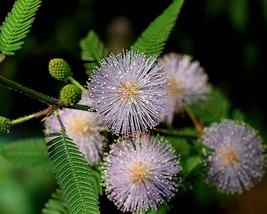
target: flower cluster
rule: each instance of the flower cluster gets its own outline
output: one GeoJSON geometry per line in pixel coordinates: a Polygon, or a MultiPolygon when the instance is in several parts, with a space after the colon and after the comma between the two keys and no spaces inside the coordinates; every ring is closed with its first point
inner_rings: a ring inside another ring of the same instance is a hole
{"type": "MultiPolygon", "coordinates": [[[[59,115],[65,127],[67,135],[71,137],[89,164],[93,164],[97,163],[101,160],[106,140],[104,136],[100,133],[105,129],[103,127],[99,126],[97,120],[95,119],[94,112],[83,111],[79,110],[71,109],[64,109],[59,111],[59,115]]],[[[59,121],[55,115],[51,115],[45,122],[45,134],[53,133],[61,131],[61,127],[59,121]]],[[[91,103],[90,102],[84,93],[79,103],[82,104],[86,104],[91,103]]]]}
{"type": "MultiPolygon", "coordinates": [[[[220,192],[234,194],[243,192],[262,180],[266,169],[266,155],[262,140],[257,131],[244,122],[232,120],[230,118],[240,119],[244,115],[232,107],[226,98],[209,83],[208,75],[199,62],[189,55],[172,52],[161,54],[177,19],[184,1],[180,0],[173,0],[160,16],[158,16],[138,38],[131,48],[114,55],[111,46],[107,47],[96,33],[90,29],[87,36],[80,41],[81,59],[85,62],[86,72],[89,76],[83,86],[74,78],[71,66],[63,58],[54,58],[49,61],[48,68],[51,77],[63,84],[58,98],[53,98],[8,79],[0,75],[0,86],[23,93],[45,103],[48,107],[35,113],[15,119],[0,116],[0,136],[9,133],[12,126],[25,122],[33,118],[43,117],[46,144],[49,160],[59,188],[45,205],[42,213],[53,213],[57,210],[72,213],[100,213],[98,199],[103,187],[107,197],[121,211],[137,214],[152,213],[166,213],[169,208],[169,204],[177,195],[193,189],[192,184],[199,178],[214,186],[220,192]],[[190,123],[180,123],[179,116],[186,115],[190,123]],[[55,199],[61,200],[54,206],[55,199]]],[[[0,28],[0,63],[8,56],[14,55],[24,42],[42,0],[17,0],[12,9],[7,15],[0,28]]],[[[0,145],[0,162],[35,166],[43,156],[43,142],[38,139],[31,146],[27,140],[4,146],[0,145]],[[20,156],[21,147],[23,154],[25,150],[40,151],[40,155],[35,155],[37,161],[28,161],[28,157],[32,157],[31,153],[20,156]]]]}
{"type": "Polygon", "coordinates": [[[145,211],[149,209],[156,210],[160,204],[172,197],[177,190],[177,174],[181,169],[178,159],[173,148],[168,143],[157,137],[152,137],[148,134],[143,133],[134,138],[120,139],[114,144],[113,144],[109,154],[106,157],[103,167],[104,171],[103,176],[104,183],[109,199],[113,201],[123,212],[128,211],[145,211]]]}
{"type": "MultiPolygon", "coordinates": [[[[174,113],[186,111],[186,106],[200,101],[204,101],[211,89],[207,75],[197,61],[193,61],[190,56],[173,53],[166,54],[158,59],[154,57],[147,58],[145,54],[132,50],[115,55],[111,54],[102,60],[99,67],[95,67],[94,73],[87,83],[88,95],[87,99],[83,96],[79,103],[92,107],[92,112],[69,109],[60,110],[60,117],[66,129],[67,134],[71,137],[78,146],[80,150],[90,164],[98,163],[102,158],[104,151],[104,145],[107,140],[99,133],[105,129],[117,135],[117,140],[110,145],[110,149],[103,158],[102,167],[102,181],[108,198],[123,212],[145,212],[149,210],[157,210],[159,206],[172,198],[178,190],[179,173],[182,168],[179,161],[179,156],[170,144],[158,136],[154,136],[149,133],[149,129],[156,127],[160,122],[166,122],[167,126],[172,126],[174,113]]],[[[206,181],[215,185],[219,191],[230,193],[241,193],[244,189],[248,189],[255,183],[260,181],[264,173],[265,157],[262,146],[262,141],[254,129],[245,123],[228,120],[212,124],[202,130],[200,141],[212,151],[204,162],[208,170],[206,181]]],[[[56,132],[60,131],[61,127],[55,116],[50,116],[46,123],[46,133],[56,132]]]]}
{"type": "Polygon", "coordinates": [[[219,123],[214,123],[209,127],[204,129],[201,139],[203,143],[213,150],[213,151],[208,157],[206,161],[208,168],[207,182],[215,185],[220,192],[235,193],[241,193],[244,189],[248,189],[256,183],[260,181],[264,173],[265,161],[265,156],[263,153],[262,139],[258,135],[256,131],[244,122],[238,122],[226,119],[219,123]]]}

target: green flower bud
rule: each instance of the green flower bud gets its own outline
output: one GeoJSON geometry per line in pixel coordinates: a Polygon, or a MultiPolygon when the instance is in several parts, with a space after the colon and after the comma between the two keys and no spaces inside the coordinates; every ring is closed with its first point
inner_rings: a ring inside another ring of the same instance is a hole
{"type": "Polygon", "coordinates": [[[5,134],[9,133],[9,129],[11,125],[11,121],[7,118],[0,116],[0,136],[4,135],[5,134]]]}
{"type": "Polygon", "coordinates": [[[49,71],[52,77],[53,77],[58,80],[62,81],[66,81],[68,77],[72,76],[71,68],[68,63],[64,60],[60,58],[54,58],[49,61],[49,71]]]}
{"type": "Polygon", "coordinates": [[[77,86],[73,84],[67,84],[61,89],[60,93],[60,97],[61,103],[67,106],[71,106],[75,104],[80,101],[82,93],[82,90],[77,86]]]}

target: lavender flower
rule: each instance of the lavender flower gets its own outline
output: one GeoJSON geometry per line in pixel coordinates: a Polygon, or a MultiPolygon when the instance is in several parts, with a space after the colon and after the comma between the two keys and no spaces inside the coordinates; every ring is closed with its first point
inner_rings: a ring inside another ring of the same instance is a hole
{"type": "MultiPolygon", "coordinates": [[[[89,112],[80,110],[70,109],[64,109],[59,111],[59,115],[65,127],[67,135],[72,138],[74,142],[78,147],[81,152],[89,164],[94,164],[100,161],[103,153],[104,147],[106,140],[104,136],[99,133],[105,129],[103,127],[99,126],[95,118],[94,112],[89,112]]],[[[45,122],[45,133],[47,134],[55,132],[61,132],[61,127],[55,115],[51,115],[45,122]]],[[[84,94],[79,104],[85,104],[90,103],[89,100],[86,100],[86,96],[84,94]]]]}
{"type": "Polygon", "coordinates": [[[177,190],[177,174],[181,169],[178,159],[173,148],[168,143],[157,137],[151,137],[147,134],[142,133],[134,138],[119,139],[117,143],[113,144],[112,148],[109,154],[105,157],[103,167],[103,178],[105,189],[109,199],[113,201],[119,209],[125,212],[145,211],[149,209],[156,210],[160,204],[170,199],[174,195],[177,190]]]}
{"type": "Polygon", "coordinates": [[[163,71],[170,77],[168,86],[170,104],[169,106],[169,110],[165,112],[165,121],[170,127],[173,121],[173,117],[175,112],[180,112],[184,111],[184,104],[192,104],[205,99],[210,90],[210,86],[207,84],[208,77],[201,66],[200,66],[198,61],[192,61],[191,57],[187,55],[180,55],[176,53],[171,53],[163,55],[159,60],[160,63],[163,64],[163,71]]]}
{"type": "Polygon", "coordinates": [[[144,131],[157,125],[161,119],[160,115],[167,109],[166,105],[168,101],[166,90],[167,77],[166,77],[165,73],[160,71],[161,67],[160,65],[156,63],[156,58],[146,58],[145,54],[136,52],[133,50],[121,53],[116,56],[112,54],[101,62],[101,67],[98,67],[93,77],[88,81],[88,89],[91,94],[91,98],[93,99],[92,108],[96,110],[101,124],[114,133],[123,135],[132,134],[136,132],[144,131]]]}
{"type": "Polygon", "coordinates": [[[225,119],[220,123],[214,123],[209,127],[204,129],[201,139],[204,144],[211,148],[214,152],[209,155],[206,161],[207,161],[208,169],[207,182],[216,186],[219,191],[229,193],[240,193],[245,189],[250,189],[255,183],[260,181],[263,175],[265,166],[265,156],[263,153],[262,141],[255,130],[245,123],[225,119]]]}

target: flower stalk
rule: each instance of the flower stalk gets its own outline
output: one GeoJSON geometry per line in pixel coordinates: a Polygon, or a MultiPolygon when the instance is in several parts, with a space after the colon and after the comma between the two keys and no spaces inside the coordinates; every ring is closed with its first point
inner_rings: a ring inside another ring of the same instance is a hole
{"type": "Polygon", "coordinates": [[[89,91],[76,80],[72,77],[70,75],[68,78],[69,81],[81,89],[83,93],[87,94],[88,96],[90,94],[89,91]]]}
{"type": "Polygon", "coordinates": [[[48,116],[53,112],[53,107],[51,106],[43,110],[29,115],[22,117],[12,120],[11,121],[11,125],[21,124],[22,123],[34,118],[37,118],[45,115],[48,116]]]}
{"type": "Polygon", "coordinates": [[[65,105],[60,103],[58,99],[52,98],[43,94],[32,89],[15,82],[8,79],[0,75],[0,85],[1,85],[9,89],[11,89],[22,93],[38,100],[50,106],[55,106],[58,108],[70,108],[80,110],[88,111],[90,108],[89,106],[78,104],[76,104],[72,106],[65,106],[65,105]]]}
{"type": "Polygon", "coordinates": [[[0,85],[1,85],[7,88],[23,93],[26,95],[30,96],[36,99],[49,105],[51,105],[58,102],[57,100],[49,97],[41,93],[29,88],[17,83],[6,78],[0,75],[0,85]]]}
{"type": "Polygon", "coordinates": [[[183,138],[197,138],[199,137],[198,133],[183,133],[177,130],[173,129],[168,129],[158,128],[154,128],[156,129],[152,129],[151,131],[159,134],[173,136],[183,138]]]}
{"type": "Polygon", "coordinates": [[[197,119],[193,113],[190,108],[187,104],[184,104],[184,108],[187,113],[189,117],[192,121],[196,130],[199,132],[202,132],[204,127],[203,123],[197,119]]]}

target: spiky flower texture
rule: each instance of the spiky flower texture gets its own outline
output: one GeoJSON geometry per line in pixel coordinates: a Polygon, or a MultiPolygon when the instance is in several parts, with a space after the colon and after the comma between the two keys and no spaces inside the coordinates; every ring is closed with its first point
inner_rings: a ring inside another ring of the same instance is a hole
{"type": "Polygon", "coordinates": [[[170,77],[168,87],[170,104],[169,106],[169,110],[165,112],[165,117],[166,121],[169,126],[173,123],[173,116],[175,112],[182,112],[184,109],[184,104],[192,104],[198,101],[205,99],[210,90],[210,86],[208,84],[208,77],[204,70],[200,65],[198,61],[193,61],[192,57],[188,55],[184,54],[184,55],[173,52],[171,53],[165,54],[158,60],[163,66],[162,70],[170,77]]]}
{"type": "Polygon", "coordinates": [[[168,102],[168,98],[166,95],[166,86],[167,78],[164,72],[160,72],[161,66],[156,61],[154,57],[147,58],[144,53],[137,52],[132,49],[129,51],[125,51],[117,55],[111,54],[105,59],[101,61],[101,66],[97,68],[93,77],[88,82],[88,89],[93,100],[92,106],[96,111],[100,121],[102,121],[102,125],[116,134],[128,135],[136,132],[145,131],[156,126],[161,120],[161,113],[166,110],[166,106],[168,102]]]}
{"type": "MultiPolygon", "coordinates": [[[[106,140],[104,136],[99,133],[105,129],[98,125],[93,112],[71,109],[64,109],[59,111],[59,115],[65,127],[67,135],[72,138],[74,142],[78,147],[81,152],[89,164],[93,164],[98,163],[101,159],[103,153],[104,147],[106,140]]],[[[61,127],[57,118],[55,115],[51,115],[45,122],[45,134],[53,133],[57,133],[61,131],[61,127]]],[[[86,105],[88,101],[85,95],[83,95],[81,101],[78,103],[86,105]]]]}
{"type": "Polygon", "coordinates": [[[208,156],[207,161],[208,169],[207,182],[216,186],[219,191],[229,193],[241,193],[245,189],[249,189],[256,183],[260,181],[264,173],[265,163],[265,155],[263,154],[264,150],[262,144],[262,140],[254,129],[244,122],[239,122],[226,119],[219,123],[213,123],[211,126],[204,129],[201,139],[202,142],[214,151],[208,156]]]}
{"type": "Polygon", "coordinates": [[[113,145],[109,154],[105,157],[103,167],[103,181],[109,199],[113,201],[119,209],[125,212],[136,212],[134,211],[142,212],[149,209],[156,210],[160,204],[169,200],[174,195],[177,190],[177,185],[178,173],[181,169],[179,162],[179,158],[177,157],[173,148],[168,143],[156,136],[152,137],[148,134],[141,134],[133,138],[120,139],[113,145]]]}

